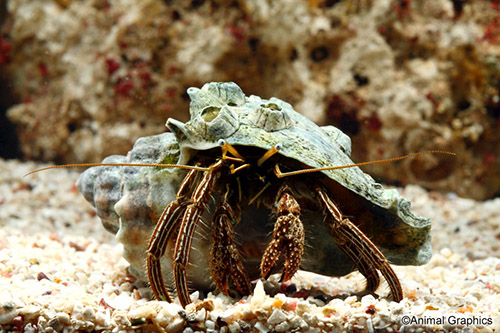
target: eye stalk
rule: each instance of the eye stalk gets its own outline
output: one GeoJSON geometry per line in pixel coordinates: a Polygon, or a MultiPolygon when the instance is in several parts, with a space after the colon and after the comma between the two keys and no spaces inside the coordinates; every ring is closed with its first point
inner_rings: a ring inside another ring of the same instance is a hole
{"type": "Polygon", "coordinates": [[[230,153],[240,161],[244,161],[245,160],[243,156],[231,145],[225,140],[224,139],[220,139],[218,140],[218,144],[222,149],[223,155],[223,159],[229,159],[231,158],[226,158],[226,153],[228,152],[230,153]]]}
{"type": "Polygon", "coordinates": [[[272,156],[280,151],[282,148],[283,147],[281,143],[278,143],[266,152],[257,162],[257,166],[260,166],[267,160],[272,156]]]}

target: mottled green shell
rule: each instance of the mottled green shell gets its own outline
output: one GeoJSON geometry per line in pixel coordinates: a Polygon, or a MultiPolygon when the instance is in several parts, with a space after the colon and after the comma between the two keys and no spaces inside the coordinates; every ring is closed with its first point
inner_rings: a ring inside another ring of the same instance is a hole
{"type": "MultiPolygon", "coordinates": [[[[267,150],[279,143],[283,144],[280,154],[303,163],[314,168],[355,164],[350,158],[351,146],[350,138],[334,126],[319,126],[293,109],[290,104],[274,97],[267,100],[254,95],[246,97],[243,92],[234,82],[206,83],[201,89],[189,87],[188,92],[191,99],[190,112],[191,119],[185,124],[170,118],[166,125],[175,135],[181,149],[181,158],[179,163],[187,163],[193,151],[215,148],[221,138],[233,145],[253,146],[267,150]]],[[[389,259],[396,264],[418,265],[428,262],[432,254],[430,246],[430,220],[413,214],[410,210],[410,202],[404,198],[394,189],[385,189],[357,166],[350,168],[322,171],[331,179],[368,201],[362,205],[368,209],[374,204],[383,210],[375,208],[380,223],[380,228],[371,225],[372,233],[371,237],[380,238],[382,242],[391,242],[395,244],[378,244],[389,259]],[[391,233],[395,233],[394,237],[378,237],[377,233],[391,233]]]]}

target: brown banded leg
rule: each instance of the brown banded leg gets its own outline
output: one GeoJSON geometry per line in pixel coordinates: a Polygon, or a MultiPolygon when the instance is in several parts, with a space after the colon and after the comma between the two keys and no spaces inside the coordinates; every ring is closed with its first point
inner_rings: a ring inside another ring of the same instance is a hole
{"type": "Polygon", "coordinates": [[[243,266],[238,248],[234,242],[234,233],[233,224],[237,219],[235,213],[231,207],[226,196],[223,199],[219,204],[215,212],[212,232],[213,242],[210,253],[210,265],[211,273],[217,288],[226,295],[229,296],[228,286],[231,277],[238,290],[242,295],[248,295],[252,292],[249,278],[243,266]]]}
{"type": "Polygon", "coordinates": [[[193,192],[190,203],[187,207],[182,218],[182,223],[177,237],[174,255],[173,269],[175,284],[180,303],[184,307],[191,302],[190,299],[187,285],[186,268],[188,264],[194,232],[201,215],[210,201],[211,193],[218,177],[218,171],[224,160],[221,160],[211,165],[208,171],[205,171],[202,179],[193,192]]]}
{"type": "Polygon", "coordinates": [[[376,270],[380,271],[386,280],[390,288],[392,300],[398,302],[402,300],[403,296],[402,288],[398,278],[385,257],[380,251],[361,230],[354,225],[349,219],[345,217],[335,203],[331,200],[326,191],[323,187],[317,186],[316,191],[322,203],[326,209],[327,218],[326,219],[332,235],[338,247],[348,255],[358,268],[367,280],[367,290],[373,292],[379,286],[379,277],[376,270]]]}
{"type": "Polygon", "coordinates": [[[274,226],[273,239],[265,250],[261,263],[261,274],[263,278],[268,278],[281,252],[284,252],[285,260],[284,267],[280,281],[286,281],[290,280],[299,268],[304,250],[304,244],[305,238],[304,229],[300,217],[300,207],[288,185],[283,184],[278,193],[274,209],[277,216],[277,220],[274,226]]]}
{"type": "Polygon", "coordinates": [[[166,288],[162,277],[160,259],[165,253],[168,243],[174,232],[180,224],[179,217],[189,203],[189,199],[188,195],[191,187],[196,177],[197,171],[192,169],[184,179],[178,191],[176,200],[171,202],[164,210],[157,223],[150,240],[147,252],[147,267],[148,279],[152,290],[157,300],[165,300],[172,303],[172,300],[166,288]]]}

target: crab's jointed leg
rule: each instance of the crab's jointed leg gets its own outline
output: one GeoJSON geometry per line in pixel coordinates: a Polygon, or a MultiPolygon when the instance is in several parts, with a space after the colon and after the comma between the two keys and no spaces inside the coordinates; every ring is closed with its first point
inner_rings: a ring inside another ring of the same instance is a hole
{"type": "Polygon", "coordinates": [[[288,185],[283,184],[278,193],[274,209],[277,217],[273,233],[273,239],[265,250],[261,263],[261,273],[262,277],[266,278],[270,275],[271,271],[280,255],[284,251],[285,259],[284,267],[280,281],[286,281],[290,280],[299,268],[304,250],[305,235],[303,225],[300,219],[300,207],[297,201],[294,197],[292,191],[288,185]]]}
{"type": "Polygon", "coordinates": [[[210,253],[210,266],[212,277],[217,288],[226,295],[229,296],[228,284],[231,277],[239,292],[243,295],[248,295],[252,292],[249,278],[243,266],[238,248],[234,242],[234,236],[233,221],[237,220],[237,212],[232,209],[229,203],[226,195],[219,204],[215,212],[212,232],[213,242],[210,253]]]}
{"type": "Polygon", "coordinates": [[[201,215],[210,201],[212,190],[219,175],[218,171],[224,161],[222,159],[210,166],[208,171],[205,171],[203,177],[200,182],[196,187],[193,192],[190,203],[185,210],[177,238],[174,255],[173,268],[175,284],[180,303],[184,307],[191,302],[187,285],[186,268],[188,264],[194,232],[201,215]]]}
{"type": "Polygon", "coordinates": [[[402,300],[403,296],[402,288],[398,278],[385,257],[380,251],[362,231],[347,218],[343,214],[334,202],[332,201],[323,187],[318,185],[316,188],[316,193],[324,206],[327,215],[326,220],[332,235],[338,247],[350,257],[367,280],[367,290],[373,292],[379,286],[379,277],[376,270],[380,271],[388,283],[391,293],[392,300],[398,302],[402,300]]]}
{"type": "Polygon", "coordinates": [[[172,299],[166,288],[162,277],[160,259],[165,253],[168,243],[174,232],[178,227],[180,223],[179,219],[181,214],[190,201],[188,195],[198,172],[192,169],[184,179],[178,191],[176,200],[171,202],[164,210],[157,223],[150,240],[147,252],[147,267],[148,279],[152,290],[157,300],[165,300],[172,303],[172,299]]]}

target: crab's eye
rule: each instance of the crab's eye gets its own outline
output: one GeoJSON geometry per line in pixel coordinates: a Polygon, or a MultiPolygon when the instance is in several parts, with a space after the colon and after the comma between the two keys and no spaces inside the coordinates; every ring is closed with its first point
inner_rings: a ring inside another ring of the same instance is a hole
{"type": "Polygon", "coordinates": [[[275,145],[275,149],[278,151],[282,149],[283,147],[284,146],[280,143],[279,143],[275,145]]]}
{"type": "Polygon", "coordinates": [[[224,139],[219,139],[218,144],[218,145],[222,147],[225,146],[226,142],[224,139]]]}

